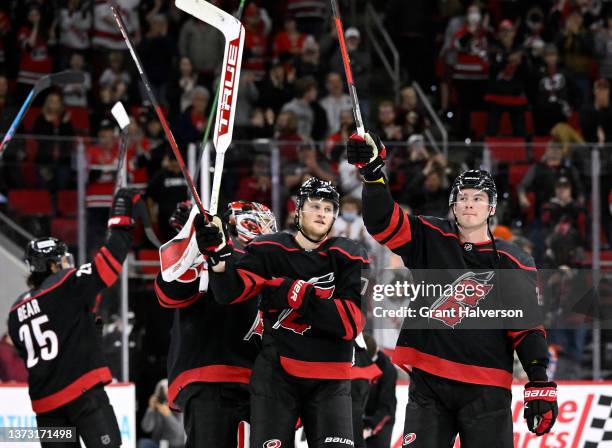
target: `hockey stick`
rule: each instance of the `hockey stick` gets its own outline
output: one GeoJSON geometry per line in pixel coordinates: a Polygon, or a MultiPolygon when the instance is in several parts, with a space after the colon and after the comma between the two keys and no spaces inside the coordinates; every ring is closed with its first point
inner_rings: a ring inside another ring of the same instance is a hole
{"type": "Polygon", "coordinates": [[[217,7],[203,0],[176,0],[175,4],[178,8],[216,28],[224,34],[225,40],[225,48],[222,72],[220,81],[222,89],[217,104],[217,113],[213,141],[216,152],[215,166],[209,211],[213,215],[217,214],[220,187],[223,169],[225,153],[231,142],[232,138],[234,120],[244,40],[244,28],[238,19],[217,7]]]}
{"type": "MultiPolygon", "coordinates": [[[[123,168],[127,154],[128,134],[128,126],[130,121],[127,113],[122,103],[118,101],[111,110],[113,116],[121,128],[120,146],[117,171],[114,189],[115,196],[119,188],[123,187],[127,184],[127,180],[124,175],[125,170],[123,168]]],[[[135,215],[139,217],[143,225],[145,234],[151,243],[157,248],[161,247],[161,243],[153,231],[149,214],[144,202],[141,198],[135,205],[135,215]]]]}
{"type": "Polygon", "coordinates": [[[337,0],[331,0],[332,11],[334,18],[342,56],[349,93],[352,104],[353,113],[357,130],[357,134],[361,136],[365,135],[365,130],[361,113],[360,107],[354,82],[344,35],[342,22],[338,5],[337,0]]]}
{"type": "Polygon", "coordinates": [[[18,127],[33,101],[36,96],[42,91],[54,85],[62,86],[69,84],[81,84],[85,82],[85,77],[83,73],[70,70],[60,72],[47,75],[40,78],[34,85],[5,135],[0,145],[0,160],[2,157],[3,151],[12,139],[18,127]]]}
{"type": "Polygon", "coordinates": [[[141,62],[134,48],[116,4],[112,0],[108,2],[113,15],[137,68],[146,91],[147,95],[155,110],[158,118],[163,128],[172,150],[181,170],[194,201],[203,217],[207,215],[206,214],[193,181],[187,169],[184,161],[174,137],[163,114],[160,106],[152,90],[147,76],[143,69],[141,62]]]}
{"type": "MultiPolygon", "coordinates": [[[[217,110],[217,103],[218,101],[221,83],[221,79],[218,80],[215,91],[215,96],[212,104],[205,131],[201,144],[201,155],[198,159],[202,159],[204,156],[204,151],[210,135],[211,126],[215,115],[217,110]]],[[[245,0],[241,0],[238,10],[235,16],[240,21],[243,13],[245,0]]],[[[200,166],[202,165],[201,160],[196,166],[194,171],[193,178],[197,179],[199,172],[200,166]]]]}

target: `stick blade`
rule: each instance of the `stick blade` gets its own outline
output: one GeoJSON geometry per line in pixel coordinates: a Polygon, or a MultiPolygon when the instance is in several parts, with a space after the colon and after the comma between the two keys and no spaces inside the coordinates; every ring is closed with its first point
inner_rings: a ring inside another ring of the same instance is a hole
{"type": "Polygon", "coordinates": [[[228,13],[204,0],[176,0],[175,4],[177,8],[220,30],[225,36],[231,40],[239,35],[238,29],[241,25],[240,21],[228,13]]]}
{"type": "Polygon", "coordinates": [[[85,82],[85,77],[84,73],[71,70],[64,71],[47,75],[39,79],[34,88],[36,94],[54,85],[61,86],[72,84],[81,84],[85,82]]]}
{"type": "Polygon", "coordinates": [[[112,107],[111,112],[113,116],[119,125],[122,131],[129,125],[130,120],[126,110],[120,100],[112,107]]]}

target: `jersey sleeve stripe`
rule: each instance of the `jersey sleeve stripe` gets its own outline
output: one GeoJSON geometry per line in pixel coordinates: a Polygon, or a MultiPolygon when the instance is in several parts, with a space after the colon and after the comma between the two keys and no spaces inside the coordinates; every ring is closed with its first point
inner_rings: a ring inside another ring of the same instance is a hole
{"type": "Polygon", "coordinates": [[[355,334],[357,335],[362,332],[365,325],[365,320],[363,315],[361,311],[355,303],[346,299],[345,303],[355,324],[356,331],[355,334]]]}
{"type": "Polygon", "coordinates": [[[106,259],[109,263],[118,273],[121,272],[122,266],[122,265],[112,254],[105,246],[101,246],[100,252],[104,255],[106,259]]]}
{"type": "Polygon", "coordinates": [[[237,272],[240,278],[242,279],[244,286],[242,293],[235,299],[229,303],[234,304],[239,303],[249,299],[254,295],[259,293],[265,284],[267,280],[256,274],[251,272],[244,269],[237,269],[237,272]]]}
{"type": "Polygon", "coordinates": [[[94,262],[98,273],[100,277],[106,286],[109,287],[116,281],[118,275],[109,265],[106,261],[101,253],[99,253],[94,257],[94,262]]]}
{"type": "MultiPolygon", "coordinates": [[[[367,263],[371,262],[369,260],[357,255],[352,255],[345,250],[337,246],[331,246],[327,249],[330,250],[334,250],[338,251],[350,259],[353,260],[361,261],[363,263],[367,263]]],[[[319,252],[323,255],[327,255],[323,252],[319,252]]]]}
{"type": "Polygon", "coordinates": [[[350,340],[354,338],[354,330],[349,321],[348,315],[346,310],[345,310],[341,300],[336,299],[334,302],[338,311],[338,314],[341,320],[344,327],[345,333],[342,339],[350,340]]]}
{"type": "Polygon", "coordinates": [[[541,332],[546,338],[546,329],[541,325],[532,329],[516,331],[508,330],[507,335],[512,341],[512,345],[514,351],[518,345],[519,345],[526,336],[534,332],[541,332]]]}
{"type": "Polygon", "coordinates": [[[360,333],[359,326],[361,319],[358,313],[355,316],[354,309],[349,306],[352,302],[350,300],[340,299],[345,310],[347,314],[349,322],[350,323],[352,332],[354,336],[350,339],[356,338],[359,333],[360,333]]]}
{"type": "Polygon", "coordinates": [[[450,237],[454,238],[458,240],[459,238],[455,233],[445,232],[445,231],[426,220],[421,216],[419,216],[419,220],[425,225],[435,230],[441,234],[446,237],[450,237]]]}
{"type": "Polygon", "coordinates": [[[192,296],[187,299],[181,300],[177,300],[170,297],[163,292],[160,286],[156,280],[154,286],[155,292],[158,298],[158,301],[161,306],[165,308],[183,308],[188,306],[194,303],[200,298],[202,294],[198,293],[192,296]]]}
{"type": "Polygon", "coordinates": [[[393,210],[390,221],[386,228],[382,231],[378,233],[371,235],[374,239],[384,245],[384,242],[397,228],[401,218],[401,213],[402,211],[397,203],[396,203],[393,210]]]}

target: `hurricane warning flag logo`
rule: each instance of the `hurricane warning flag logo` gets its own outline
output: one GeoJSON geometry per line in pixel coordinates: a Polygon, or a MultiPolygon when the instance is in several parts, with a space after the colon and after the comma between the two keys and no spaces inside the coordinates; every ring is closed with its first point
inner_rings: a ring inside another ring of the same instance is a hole
{"type": "Polygon", "coordinates": [[[335,279],[334,274],[335,273],[331,272],[325,275],[317,277],[313,277],[307,281],[315,287],[315,292],[317,297],[321,299],[331,299],[335,290],[335,279]]]}
{"type": "Polygon", "coordinates": [[[450,327],[453,328],[461,322],[467,313],[465,311],[471,308],[476,308],[480,302],[489,294],[494,285],[490,283],[494,275],[494,271],[489,271],[477,274],[472,272],[465,273],[452,283],[445,288],[443,295],[436,300],[430,308],[430,314],[431,318],[438,320],[450,327]]]}

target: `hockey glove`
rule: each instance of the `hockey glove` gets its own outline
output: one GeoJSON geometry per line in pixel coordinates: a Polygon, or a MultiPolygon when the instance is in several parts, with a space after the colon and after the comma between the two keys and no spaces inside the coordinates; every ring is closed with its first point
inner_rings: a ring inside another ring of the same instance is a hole
{"type": "Polygon", "coordinates": [[[194,224],[196,231],[196,240],[200,251],[207,259],[210,265],[214,266],[231,256],[233,250],[231,245],[227,241],[227,233],[224,225],[219,216],[214,216],[211,221],[205,223],[204,219],[200,213],[194,219],[194,224]]]}
{"type": "Polygon", "coordinates": [[[118,227],[130,230],[134,225],[133,209],[135,205],[141,198],[140,192],[135,189],[122,188],[118,190],[114,198],[108,223],[108,228],[118,227]]]}
{"type": "Polygon", "coordinates": [[[192,205],[191,200],[186,200],[188,201],[179,202],[176,207],[169,219],[169,223],[172,228],[176,230],[177,234],[181,230],[187,221],[189,217],[192,205]]]}
{"type": "Polygon", "coordinates": [[[289,309],[289,308],[297,310],[304,309],[310,297],[310,294],[314,289],[311,284],[303,280],[295,280],[285,277],[279,277],[267,282],[262,292],[262,309],[265,311],[289,309]]]}
{"type": "Polygon", "coordinates": [[[554,424],[558,414],[557,395],[557,383],[550,381],[532,381],[525,384],[524,397],[524,418],[526,419],[529,430],[539,436],[549,432],[554,424]]]}
{"type": "Polygon", "coordinates": [[[355,165],[361,174],[367,182],[374,182],[379,180],[384,177],[382,170],[385,164],[384,160],[386,157],[386,149],[384,145],[376,134],[371,134],[367,133],[362,137],[356,134],[351,135],[347,143],[347,159],[348,163],[355,165]]]}

